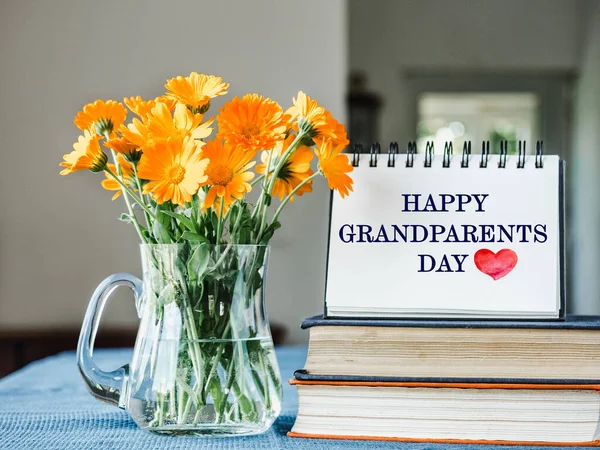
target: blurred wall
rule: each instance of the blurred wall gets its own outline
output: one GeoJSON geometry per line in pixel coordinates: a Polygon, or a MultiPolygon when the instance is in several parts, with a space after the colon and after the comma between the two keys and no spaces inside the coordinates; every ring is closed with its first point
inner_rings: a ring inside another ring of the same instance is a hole
{"type": "Polygon", "coordinates": [[[406,76],[410,71],[431,72],[442,76],[446,73],[501,73],[511,70],[534,74],[549,70],[572,70],[578,66],[583,31],[579,22],[583,13],[580,0],[406,0],[398,1],[376,0],[350,0],[350,68],[367,73],[370,88],[384,97],[379,134],[382,143],[399,140],[407,141],[415,135],[413,112],[410,88],[406,76]]]}
{"type": "Polygon", "coordinates": [[[600,3],[590,0],[586,15],[588,20],[581,63],[579,82],[577,87],[574,108],[574,141],[570,183],[572,190],[572,205],[573,219],[576,226],[571,236],[572,252],[572,287],[574,303],[574,311],[579,314],[600,313],[600,277],[598,273],[600,266],[600,86],[600,3]]]}
{"type": "MultiPolygon", "coordinates": [[[[70,152],[79,132],[72,124],[74,116],[84,103],[100,98],[121,99],[132,94],[153,97],[162,93],[165,79],[194,71],[220,75],[232,85],[227,99],[250,91],[270,96],[287,108],[299,88],[316,98],[343,121],[346,68],[346,5],[344,0],[305,0],[203,1],[195,0],[75,1],[61,0],[45,1],[22,0],[0,2],[0,101],[4,109],[0,121],[0,149],[3,167],[0,184],[0,328],[79,326],[91,292],[106,275],[121,271],[141,274],[135,230],[116,219],[124,208],[121,202],[113,202],[99,184],[103,176],[83,173],[61,178],[58,165],[63,154],[70,152]]],[[[313,194],[300,198],[282,217],[283,226],[274,240],[267,288],[270,318],[288,326],[293,343],[307,338],[298,326],[304,317],[322,311],[328,212],[328,189],[321,180],[313,194]]],[[[137,324],[132,301],[123,293],[109,306],[104,322],[114,326],[137,324]]],[[[224,101],[214,101],[213,114],[224,101]]]]}

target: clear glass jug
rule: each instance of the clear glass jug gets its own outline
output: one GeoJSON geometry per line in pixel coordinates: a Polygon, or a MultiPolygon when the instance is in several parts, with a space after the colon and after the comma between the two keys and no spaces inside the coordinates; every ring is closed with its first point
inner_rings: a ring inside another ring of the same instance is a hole
{"type": "Polygon", "coordinates": [[[115,274],[103,281],[93,294],[83,324],[77,349],[77,364],[90,393],[100,400],[127,410],[140,428],[162,434],[221,435],[246,435],[262,433],[270,427],[280,412],[282,396],[281,381],[265,308],[266,271],[270,247],[254,245],[229,245],[217,246],[200,243],[141,245],[143,282],[129,274],[115,274]],[[119,286],[127,286],[133,291],[139,316],[141,320],[131,363],[111,372],[105,372],[97,367],[92,358],[93,346],[102,310],[111,293],[119,286]]]}

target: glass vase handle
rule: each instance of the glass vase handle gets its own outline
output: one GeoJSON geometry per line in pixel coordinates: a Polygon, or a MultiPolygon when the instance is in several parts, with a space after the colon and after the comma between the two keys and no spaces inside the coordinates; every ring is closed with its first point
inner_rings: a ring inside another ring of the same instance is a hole
{"type": "Polygon", "coordinates": [[[113,371],[104,371],[97,366],[93,359],[93,352],[95,340],[103,309],[110,296],[118,287],[125,286],[133,291],[139,316],[139,309],[142,292],[142,281],[130,274],[120,273],[109,276],[97,287],[90,300],[84,319],[78,342],[77,353],[77,362],[78,368],[91,394],[99,400],[125,409],[126,404],[124,393],[127,386],[129,371],[129,365],[127,364],[113,371]]]}

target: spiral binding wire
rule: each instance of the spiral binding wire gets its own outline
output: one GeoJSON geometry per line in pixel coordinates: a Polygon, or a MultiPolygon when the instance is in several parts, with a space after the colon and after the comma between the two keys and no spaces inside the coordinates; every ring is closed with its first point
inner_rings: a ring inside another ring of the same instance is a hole
{"type": "MultiPolygon", "coordinates": [[[[453,154],[453,143],[450,141],[445,142],[442,160],[442,168],[450,168],[453,154]]],[[[387,167],[396,167],[396,159],[400,155],[398,142],[391,142],[389,146],[388,155],[387,167]]],[[[374,142],[370,147],[369,156],[369,167],[377,167],[379,156],[381,153],[381,147],[378,142],[374,142]]],[[[415,141],[409,141],[407,147],[405,166],[410,168],[414,167],[414,157],[417,152],[417,145],[415,141]]],[[[500,143],[498,164],[498,168],[506,168],[508,153],[508,141],[503,139],[500,143]]],[[[479,168],[487,168],[488,166],[490,151],[490,141],[483,141],[481,147],[481,154],[479,164],[479,168]]],[[[517,169],[521,169],[525,168],[527,141],[518,141],[517,169]]],[[[465,168],[469,167],[472,151],[471,152],[472,145],[471,141],[466,141],[463,146],[460,167],[465,168]]],[[[424,167],[428,168],[432,167],[432,163],[434,151],[434,141],[427,141],[424,153],[424,167]]],[[[543,159],[544,154],[543,141],[536,141],[535,164],[535,168],[544,168],[543,159]]],[[[358,167],[360,163],[360,157],[364,152],[362,143],[355,143],[352,151],[351,164],[354,167],[358,167]]]]}
{"type": "Polygon", "coordinates": [[[471,142],[469,141],[464,143],[463,148],[461,159],[461,168],[468,168],[469,166],[470,157],[471,153],[471,142]]]}
{"type": "Polygon", "coordinates": [[[395,163],[396,155],[397,155],[399,151],[399,147],[397,142],[391,142],[390,145],[388,155],[388,167],[395,167],[395,163]]]}

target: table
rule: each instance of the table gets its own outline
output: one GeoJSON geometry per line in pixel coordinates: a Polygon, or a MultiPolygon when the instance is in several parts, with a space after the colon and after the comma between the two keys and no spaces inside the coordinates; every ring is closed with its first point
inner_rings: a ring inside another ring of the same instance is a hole
{"type": "MultiPolygon", "coordinates": [[[[269,431],[263,435],[246,437],[209,439],[205,438],[158,436],[139,430],[124,410],[106,405],[94,399],[87,391],[77,371],[74,352],[65,352],[33,363],[0,381],[0,450],[31,450],[54,449],[58,450],[167,449],[173,450],[186,449],[326,449],[363,450],[367,448],[416,450],[433,449],[437,450],[467,447],[478,450],[523,449],[528,447],[438,445],[389,442],[347,441],[288,438],[286,434],[292,427],[297,408],[296,389],[284,382],[284,401],[281,415],[269,431]]],[[[306,356],[306,347],[281,347],[276,350],[283,379],[288,380],[292,378],[294,370],[302,367],[306,356]]],[[[95,358],[101,368],[112,369],[130,361],[132,350],[96,350],[95,358]]]]}

